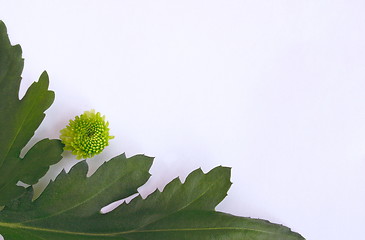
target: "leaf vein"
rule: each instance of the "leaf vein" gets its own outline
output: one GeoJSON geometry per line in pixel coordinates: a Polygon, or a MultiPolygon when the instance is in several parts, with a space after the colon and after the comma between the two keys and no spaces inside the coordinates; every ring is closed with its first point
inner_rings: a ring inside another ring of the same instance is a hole
{"type": "MultiPolygon", "coordinates": [[[[0,167],[1,168],[7,158],[9,153],[13,146],[24,124],[28,118],[29,114],[32,112],[35,105],[35,101],[36,103],[38,99],[36,99],[32,104],[30,109],[27,113],[25,117],[23,119],[13,139],[12,139],[8,149],[2,161],[2,165],[0,167]]],[[[18,175],[14,174],[14,177],[9,181],[7,183],[0,187],[0,191],[1,191],[10,184],[13,183],[13,180],[19,177],[18,175]]],[[[49,92],[47,91],[45,92],[43,92],[40,98],[43,98],[46,92],[49,92]]],[[[20,103],[23,103],[21,102],[23,101],[19,100],[20,103]]],[[[19,156],[16,158],[20,159],[19,156]]]]}
{"type": "Polygon", "coordinates": [[[2,223],[0,221],[0,225],[7,228],[27,230],[33,231],[53,233],[72,235],[81,236],[89,236],[110,237],[130,234],[139,233],[143,233],[166,232],[174,232],[205,231],[217,231],[221,230],[244,231],[250,231],[268,234],[276,234],[278,233],[261,230],[251,228],[239,227],[212,227],[190,228],[182,228],[160,229],[140,230],[124,231],[120,232],[102,233],[95,233],[77,232],[61,230],[35,227],[23,225],[22,224],[2,223]]]}
{"type": "MultiPolygon", "coordinates": [[[[120,180],[120,178],[116,178],[116,180],[110,182],[110,184],[108,184],[106,188],[100,189],[102,190],[95,192],[97,193],[92,195],[88,198],[87,198],[83,201],[82,201],[71,207],[47,216],[38,218],[33,218],[33,219],[21,222],[19,222],[20,224],[34,222],[45,219],[60,215],[62,214],[78,207],[95,198],[107,189],[111,187],[113,185],[120,180]]],[[[121,178],[125,177],[125,176],[134,171],[130,171],[121,177],[121,178]]]]}

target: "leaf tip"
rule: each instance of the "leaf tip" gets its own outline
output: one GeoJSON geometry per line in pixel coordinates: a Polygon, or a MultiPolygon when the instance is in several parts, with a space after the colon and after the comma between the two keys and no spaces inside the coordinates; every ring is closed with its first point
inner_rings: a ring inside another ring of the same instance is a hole
{"type": "Polygon", "coordinates": [[[44,82],[46,88],[50,87],[49,86],[49,76],[47,72],[48,71],[43,71],[39,79],[40,84],[42,81],[42,83],[44,82]]]}
{"type": "Polygon", "coordinates": [[[5,23],[1,20],[0,21],[0,30],[2,31],[6,31],[6,27],[5,23]]]}

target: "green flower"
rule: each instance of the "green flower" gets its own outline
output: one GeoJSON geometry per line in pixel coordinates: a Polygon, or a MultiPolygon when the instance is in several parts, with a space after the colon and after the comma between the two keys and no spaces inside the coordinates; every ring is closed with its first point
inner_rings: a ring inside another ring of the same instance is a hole
{"type": "Polygon", "coordinates": [[[99,112],[95,113],[95,109],[90,111],[86,111],[82,114],[80,116],[76,116],[74,120],[70,120],[68,125],[63,129],[59,132],[61,133],[60,138],[65,145],[64,150],[72,151],[73,154],[77,156],[77,159],[83,159],[90,158],[102,152],[105,147],[109,145],[109,140],[115,137],[109,135],[109,123],[105,120],[105,116],[101,116],[99,112]]]}

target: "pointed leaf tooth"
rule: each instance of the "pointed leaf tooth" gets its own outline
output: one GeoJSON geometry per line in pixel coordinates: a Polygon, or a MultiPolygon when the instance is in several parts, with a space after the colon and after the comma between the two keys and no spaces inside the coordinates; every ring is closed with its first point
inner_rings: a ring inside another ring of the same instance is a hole
{"type": "Polygon", "coordinates": [[[38,154],[43,157],[33,162],[38,162],[41,164],[29,166],[26,161],[20,161],[20,152],[32,137],[45,116],[44,112],[53,103],[54,97],[54,93],[48,90],[49,82],[47,74],[43,73],[38,82],[33,83],[27,90],[23,98],[19,101],[19,90],[21,79],[21,73],[23,69],[23,64],[22,51],[20,45],[11,46],[4,23],[0,21],[0,113],[0,128],[1,126],[0,142],[0,206],[5,204],[21,195],[26,189],[16,186],[16,183],[21,180],[28,183],[36,183],[45,173],[49,166],[53,164],[61,158],[48,155],[51,153],[59,152],[62,146],[52,146],[50,151],[38,154]],[[6,172],[11,172],[12,176],[8,178],[6,172]]]}

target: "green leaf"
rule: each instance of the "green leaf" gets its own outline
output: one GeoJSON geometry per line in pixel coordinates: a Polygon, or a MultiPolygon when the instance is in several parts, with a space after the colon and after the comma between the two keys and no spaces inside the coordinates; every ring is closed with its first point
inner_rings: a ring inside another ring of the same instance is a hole
{"type": "Polygon", "coordinates": [[[144,240],[170,239],[179,240],[191,239],[202,240],[275,240],[303,240],[304,238],[298,234],[293,232],[288,228],[280,225],[274,224],[264,220],[239,217],[220,212],[208,211],[182,211],[165,218],[155,223],[141,229],[133,230],[125,234],[127,239],[144,240]]]}
{"type": "Polygon", "coordinates": [[[304,240],[301,236],[285,227],[262,220],[238,217],[214,211],[215,207],[225,197],[230,186],[230,169],[225,167],[218,167],[205,174],[199,169],[192,172],[182,184],[178,178],[169,183],[162,192],[157,190],[145,199],[140,196],[136,197],[128,204],[124,203],[113,211],[106,214],[99,213],[102,207],[118,199],[122,199],[136,192],[138,187],[144,183],[149,177],[148,170],[152,163],[152,159],[143,155],[139,155],[129,158],[121,155],[102,165],[91,177],[87,178],[87,166],[85,162],[81,162],[72,168],[68,174],[64,172],[59,175],[56,180],[49,185],[39,198],[32,202],[32,192],[31,188],[17,200],[0,212],[0,233],[8,240],[38,240],[42,239],[57,240],[81,240],[92,239],[105,240],[109,239],[128,240],[180,239],[213,240],[223,239],[232,240],[304,240]]]}
{"type": "Polygon", "coordinates": [[[48,90],[48,76],[44,72],[37,83],[33,83],[20,101],[18,95],[23,65],[20,46],[11,46],[5,26],[0,20],[0,124],[1,128],[0,141],[0,205],[6,205],[0,213],[0,233],[8,240],[152,240],[186,240],[303,240],[304,238],[286,227],[263,220],[239,217],[215,211],[215,207],[224,199],[231,185],[230,178],[230,168],[218,167],[205,174],[199,169],[191,173],[182,184],[178,177],[168,184],[161,193],[158,189],[144,200],[140,195],[136,197],[128,204],[124,203],[113,211],[106,214],[101,214],[101,208],[117,200],[132,196],[150,177],[149,170],[153,162],[152,158],[142,155],[126,158],[124,154],[116,157],[105,163],[91,176],[87,178],[88,168],[86,161],[79,162],[67,173],[63,170],[55,180],[50,183],[38,199],[33,200],[33,187],[24,188],[16,185],[20,181],[29,184],[34,184],[45,174],[50,165],[60,160],[63,146],[59,140],[44,139],[36,144],[21,158],[20,153],[44,118],[44,112],[54,101],[54,93],[48,90]]]}
{"type": "Polygon", "coordinates": [[[38,82],[32,84],[27,91],[24,97],[20,101],[18,96],[23,66],[22,52],[19,45],[11,46],[4,23],[0,20],[0,124],[1,128],[0,141],[0,206],[5,204],[24,193],[25,188],[15,185],[20,181],[29,184],[34,184],[45,174],[50,165],[57,163],[61,158],[62,148],[63,146],[59,140],[53,140],[45,139],[38,143],[28,152],[24,158],[20,158],[21,151],[31,138],[45,116],[44,112],[53,103],[54,97],[54,93],[48,90],[49,81],[47,73],[43,73],[38,82]]]}

